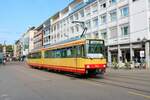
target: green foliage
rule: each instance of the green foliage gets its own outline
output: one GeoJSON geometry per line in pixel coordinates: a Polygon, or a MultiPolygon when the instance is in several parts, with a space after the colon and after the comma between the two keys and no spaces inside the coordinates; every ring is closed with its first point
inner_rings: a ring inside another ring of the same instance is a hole
{"type": "Polygon", "coordinates": [[[6,47],[6,51],[9,52],[13,52],[13,50],[12,45],[7,45],[6,47]]]}
{"type": "Polygon", "coordinates": [[[4,51],[3,50],[3,47],[1,43],[0,45],[0,52],[4,51]]]}
{"type": "MultiPolygon", "coordinates": [[[[13,48],[12,45],[6,45],[6,52],[11,52],[9,53],[13,52],[13,48]]],[[[3,52],[3,46],[4,45],[0,44],[0,52],[3,52]]]]}

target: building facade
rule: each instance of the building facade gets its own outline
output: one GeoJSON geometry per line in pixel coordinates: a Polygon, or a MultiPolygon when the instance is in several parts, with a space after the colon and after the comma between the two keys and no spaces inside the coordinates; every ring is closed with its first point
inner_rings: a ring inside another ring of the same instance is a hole
{"type": "Polygon", "coordinates": [[[43,47],[43,25],[41,25],[35,29],[33,41],[34,41],[34,50],[35,50],[39,49],[43,47]]]}
{"type": "Polygon", "coordinates": [[[51,38],[50,29],[51,25],[50,27],[51,21],[50,17],[49,19],[46,20],[43,24],[43,45],[44,47],[48,47],[51,43],[50,42],[51,38]]]}
{"type": "Polygon", "coordinates": [[[31,53],[34,48],[34,34],[36,30],[35,31],[35,27],[31,27],[28,31],[23,34],[20,40],[21,42],[21,53],[22,57],[26,57],[29,53],[30,51],[31,53]]]}
{"type": "Polygon", "coordinates": [[[43,36],[46,40],[44,38],[44,44],[52,45],[56,43],[60,42],[73,37],[80,36],[83,30],[80,25],[76,24],[73,24],[72,21],[84,21],[88,29],[85,35],[87,39],[88,38],[101,38],[105,39],[105,43],[107,48],[108,60],[109,63],[111,64],[114,60],[118,62],[118,63],[128,61],[135,61],[140,62],[141,58],[145,59],[147,64],[147,67],[150,67],[149,61],[150,61],[149,45],[150,35],[150,13],[149,15],[150,1],[148,0],[75,0],[72,2],[65,8],[51,17],[50,19],[49,32],[43,36]]]}
{"type": "Polygon", "coordinates": [[[22,57],[21,52],[21,42],[22,41],[18,40],[15,42],[14,49],[14,58],[16,58],[16,60],[20,60],[21,55],[22,57]]]}

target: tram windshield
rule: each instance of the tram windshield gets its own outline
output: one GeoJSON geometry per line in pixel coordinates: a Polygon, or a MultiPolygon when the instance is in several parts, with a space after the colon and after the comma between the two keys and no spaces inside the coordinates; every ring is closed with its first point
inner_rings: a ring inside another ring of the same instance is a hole
{"type": "Polygon", "coordinates": [[[105,53],[104,52],[104,41],[100,40],[89,40],[87,44],[87,57],[90,58],[103,58],[105,53]]]}

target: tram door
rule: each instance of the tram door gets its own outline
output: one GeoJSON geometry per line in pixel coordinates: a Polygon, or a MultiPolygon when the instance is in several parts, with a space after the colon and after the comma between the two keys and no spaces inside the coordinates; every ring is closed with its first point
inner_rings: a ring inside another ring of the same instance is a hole
{"type": "Polygon", "coordinates": [[[39,63],[44,64],[44,51],[41,51],[41,62],[39,63]]]}
{"type": "Polygon", "coordinates": [[[76,71],[77,73],[78,63],[78,55],[80,52],[79,48],[81,47],[77,46],[75,48],[75,61],[76,71]]]}

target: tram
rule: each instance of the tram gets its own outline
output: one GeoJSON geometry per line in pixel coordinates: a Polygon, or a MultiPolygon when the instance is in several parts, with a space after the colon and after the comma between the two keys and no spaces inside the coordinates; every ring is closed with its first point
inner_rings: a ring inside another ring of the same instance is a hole
{"type": "Polygon", "coordinates": [[[60,43],[53,45],[48,48],[41,49],[33,52],[28,55],[28,59],[27,61],[28,65],[29,65],[36,68],[45,68],[45,69],[58,71],[69,72],[78,74],[83,75],[89,75],[104,74],[106,69],[106,64],[105,51],[104,40],[96,39],[79,39],[77,40],[76,40],[65,42],[60,43]]]}

